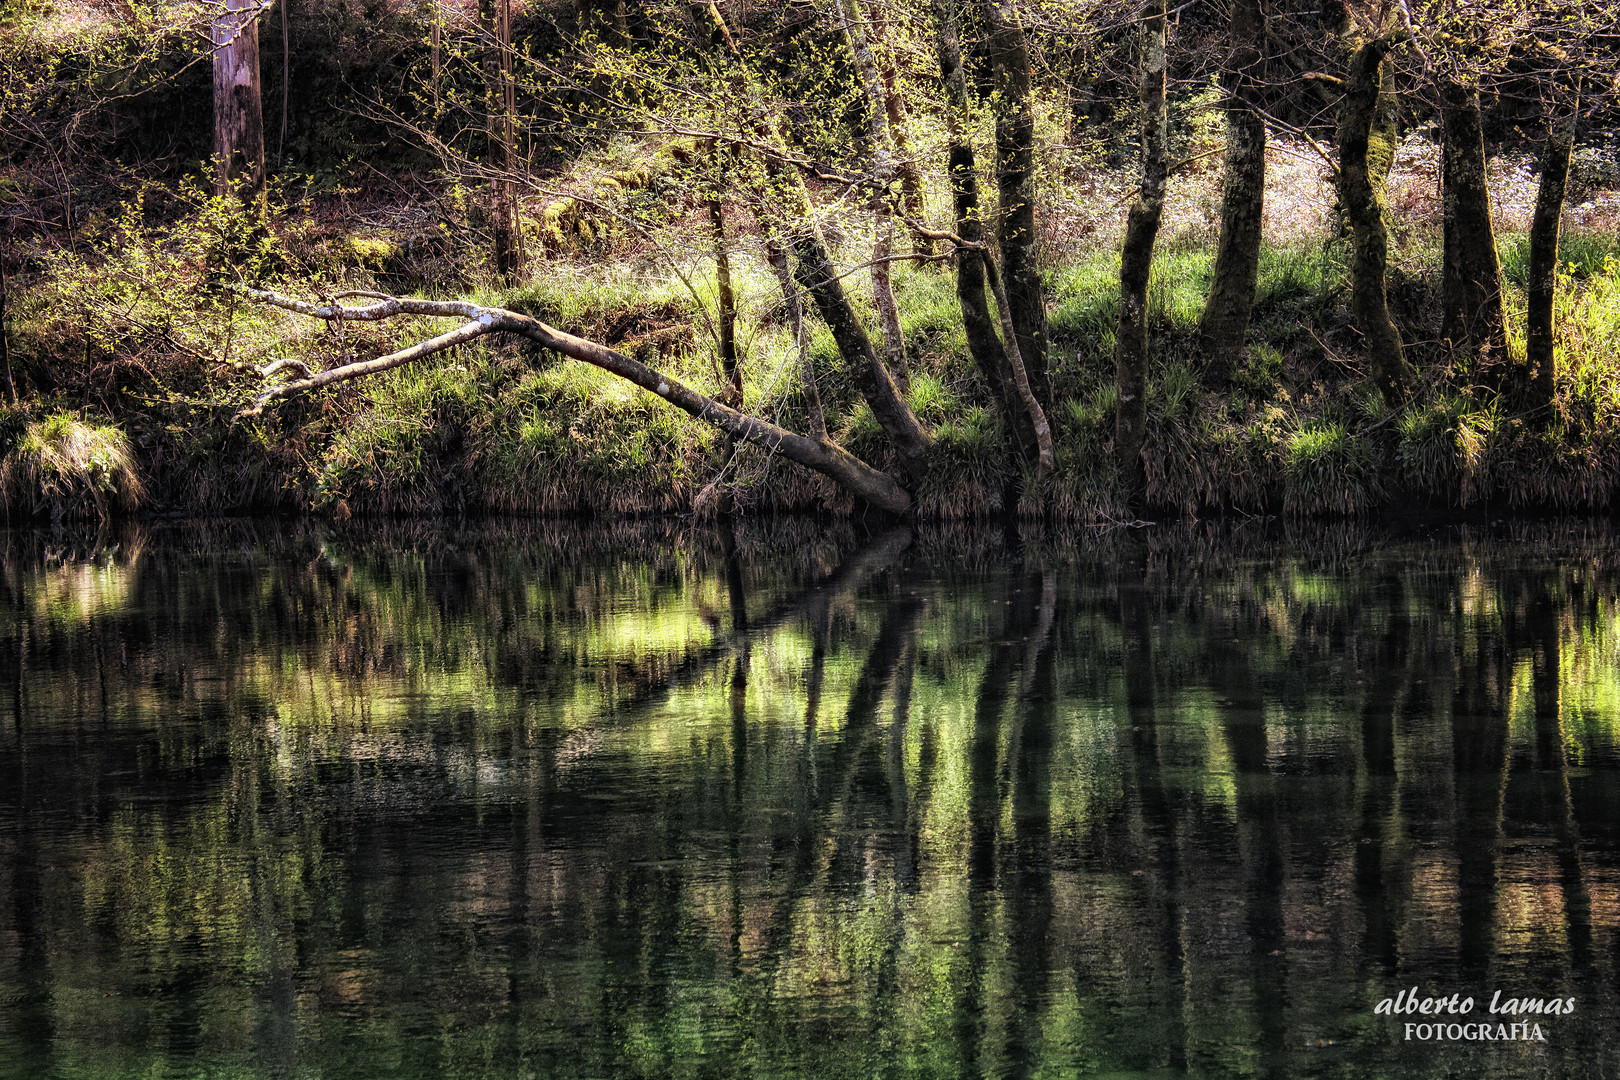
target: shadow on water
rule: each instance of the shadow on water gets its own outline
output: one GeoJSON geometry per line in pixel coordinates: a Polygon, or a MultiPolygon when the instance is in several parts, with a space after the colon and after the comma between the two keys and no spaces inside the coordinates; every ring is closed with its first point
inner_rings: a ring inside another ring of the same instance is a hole
{"type": "Polygon", "coordinates": [[[1613,1072],[1620,933],[1620,572],[1605,528],[1557,522],[1492,531],[1206,526],[1066,535],[963,528],[877,534],[788,521],[715,529],[677,523],[404,525],[328,530],[238,522],[92,536],[0,535],[0,658],[10,715],[0,730],[0,1078],[183,1075],[259,1077],[710,1076],[1607,1076],[1613,1072]],[[1409,988],[1477,1000],[1472,1020],[1539,1022],[1545,1042],[1408,1041],[1404,1018],[1375,1014],[1377,1003],[1409,988]],[[1500,998],[1576,999],[1573,1013],[1488,1014],[1500,998]]]}

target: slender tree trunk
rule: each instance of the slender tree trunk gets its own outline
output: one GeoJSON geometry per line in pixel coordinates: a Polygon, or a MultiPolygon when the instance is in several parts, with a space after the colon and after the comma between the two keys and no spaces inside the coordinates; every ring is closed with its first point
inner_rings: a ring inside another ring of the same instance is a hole
{"type": "Polygon", "coordinates": [[[768,190],[763,194],[783,220],[796,258],[795,278],[812,298],[832,333],[849,374],[887,436],[904,473],[913,481],[921,477],[931,440],[904,399],[891,373],[878,355],[843,289],[814,217],[813,206],[802,178],[786,160],[790,155],[776,122],[759,99],[759,94],[736,49],[735,43],[713,0],[692,4],[690,10],[699,31],[714,51],[723,75],[751,104],[751,123],[766,148],[764,163],[768,190]]]}
{"type": "Polygon", "coordinates": [[[1527,331],[1526,344],[1530,407],[1540,410],[1539,418],[1549,419],[1555,399],[1556,374],[1554,349],[1555,339],[1554,314],[1557,258],[1561,218],[1570,159],[1573,147],[1578,108],[1572,108],[1567,117],[1550,124],[1542,158],[1540,183],[1530,234],[1527,331]]]}
{"type": "Polygon", "coordinates": [[[1507,349],[1500,266],[1494,235],[1477,89],[1449,80],[1441,88],[1443,103],[1443,159],[1442,168],[1444,251],[1442,337],[1448,340],[1452,349],[1474,359],[1471,369],[1486,376],[1491,383],[1499,383],[1507,349]]]}
{"type": "MultiPolygon", "coordinates": [[[[898,88],[899,80],[892,49],[874,49],[882,84],[884,106],[896,156],[896,166],[900,180],[902,206],[907,216],[916,221],[922,221],[925,211],[922,173],[916,161],[912,158],[904,124],[904,111],[898,88]]],[[[932,241],[920,236],[914,243],[914,250],[920,255],[933,255],[932,241]]]]}
{"type": "Polygon", "coordinates": [[[234,194],[246,202],[256,201],[262,195],[265,179],[265,158],[257,20],[259,6],[256,0],[223,0],[223,8],[212,21],[213,67],[213,145],[217,163],[216,192],[221,195],[234,194]]]}
{"type": "Polygon", "coordinates": [[[1258,0],[1234,0],[1230,27],[1232,54],[1225,77],[1226,93],[1227,145],[1220,234],[1210,291],[1201,317],[1200,329],[1212,381],[1224,382],[1240,362],[1255,297],[1262,236],[1266,139],[1265,122],[1250,105],[1265,45],[1264,17],[1258,0]]]}
{"type": "MultiPolygon", "coordinates": [[[[1032,424],[1024,409],[1018,408],[1018,396],[1011,367],[989,311],[985,271],[989,255],[980,247],[958,248],[956,289],[970,352],[987,383],[1009,430],[1013,432],[1026,460],[1034,461],[1037,451],[1032,424]]],[[[969,102],[961,59],[955,0],[933,0],[937,26],[936,44],[947,103],[949,171],[954,203],[956,234],[969,244],[981,245],[985,235],[980,209],[975,155],[967,135],[969,102]]]]}
{"type": "Polygon", "coordinates": [[[808,425],[812,438],[823,441],[826,437],[826,426],[814,366],[807,348],[800,291],[792,276],[786,249],[775,237],[766,239],[767,259],[779,281],[802,374],[808,425]]]}
{"type": "Polygon", "coordinates": [[[1146,424],[1145,388],[1148,344],[1147,291],[1155,242],[1162,214],[1168,170],[1165,49],[1166,21],[1163,0],[1145,0],[1142,8],[1143,50],[1140,68],[1140,113],[1142,178],[1137,199],[1130,209],[1122,250],[1120,308],[1116,337],[1116,381],[1118,393],[1115,444],[1119,474],[1129,505],[1140,506],[1145,494],[1145,470],[1142,458],[1146,424]]]}
{"type": "Polygon", "coordinates": [[[1352,233],[1351,270],[1354,310],[1376,383],[1392,400],[1404,399],[1411,372],[1404,357],[1400,335],[1388,312],[1386,290],[1388,243],[1386,178],[1393,159],[1396,132],[1384,95],[1383,67],[1394,42],[1388,35],[1363,44],[1352,56],[1345,85],[1339,125],[1340,199],[1352,233]]]}
{"type": "MultiPolygon", "coordinates": [[[[509,172],[516,167],[515,104],[515,84],[511,46],[510,0],[480,0],[480,8],[495,43],[483,58],[491,105],[488,132],[491,165],[504,172],[509,172]]],[[[516,220],[515,192],[511,181],[503,178],[495,181],[492,192],[493,204],[490,223],[495,269],[500,278],[509,279],[518,273],[522,260],[521,237],[516,220]]]]}
{"type": "MultiPolygon", "coordinates": [[[[895,140],[882,77],[869,39],[870,35],[859,0],[841,0],[844,27],[868,104],[869,133],[872,141],[875,177],[886,193],[893,178],[899,175],[895,140]]],[[[889,262],[893,249],[892,222],[879,220],[870,274],[874,303],[883,333],[887,364],[903,390],[906,378],[905,346],[892,286],[889,262]]],[[[891,215],[895,207],[884,205],[879,212],[883,215],[891,215]]]]}
{"type": "Polygon", "coordinates": [[[288,114],[290,75],[290,61],[289,0],[281,0],[279,10],[283,51],[281,109],[277,161],[279,170],[284,164],[284,150],[288,129],[288,114]]]}
{"type": "Polygon", "coordinates": [[[18,404],[19,398],[12,370],[9,346],[9,320],[10,316],[7,267],[6,262],[10,246],[9,228],[0,233],[0,371],[4,377],[8,394],[13,405],[18,404]]]}
{"type": "Polygon", "coordinates": [[[883,335],[887,365],[903,392],[908,389],[908,365],[902,328],[891,282],[890,267],[894,246],[894,228],[892,220],[878,221],[871,273],[874,301],[883,335]]]}
{"type": "Polygon", "coordinates": [[[1043,407],[1051,407],[1051,391],[1047,365],[1047,321],[1038,263],[1038,239],[1035,216],[1035,151],[1031,60],[1027,37],[1015,11],[1006,0],[980,0],[989,33],[989,50],[994,67],[997,95],[996,132],[999,209],[997,231],[1006,288],[1012,307],[1012,319],[1030,384],[1043,407]]]}

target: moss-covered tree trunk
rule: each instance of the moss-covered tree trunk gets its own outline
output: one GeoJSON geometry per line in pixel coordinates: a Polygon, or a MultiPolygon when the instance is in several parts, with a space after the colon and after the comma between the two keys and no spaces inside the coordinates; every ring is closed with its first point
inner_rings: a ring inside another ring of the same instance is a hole
{"type": "Polygon", "coordinates": [[[254,201],[263,193],[265,178],[265,155],[257,17],[260,7],[256,0],[224,0],[221,10],[213,17],[211,28],[213,51],[213,147],[217,165],[216,192],[221,195],[235,194],[244,201],[254,201]]]}
{"type": "Polygon", "coordinates": [[[1351,233],[1352,306],[1374,380],[1389,399],[1403,400],[1410,378],[1399,332],[1390,316],[1387,303],[1386,280],[1389,241],[1386,180],[1394,155],[1396,134],[1392,104],[1384,89],[1384,67],[1394,43],[1392,36],[1382,36],[1359,46],[1351,56],[1339,121],[1339,196],[1351,233]]]}
{"type": "Polygon", "coordinates": [[[1199,324],[1210,380],[1223,383],[1240,362],[1257,286],[1264,199],[1266,136],[1265,122],[1251,105],[1256,93],[1265,41],[1264,19],[1259,0],[1234,0],[1230,25],[1232,51],[1225,76],[1227,141],[1220,233],[1211,286],[1199,324]]]}
{"type": "Polygon", "coordinates": [[[1021,356],[1032,388],[1044,408],[1051,407],[1050,379],[1047,368],[1047,320],[1039,270],[1036,219],[1036,176],[1031,55],[1026,34],[1015,9],[1004,0],[981,0],[982,13],[989,31],[988,46],[995,73],[997,173],[999,196],[997,231],[1004,280],[1021,356]]]}
{"type": "Polygon", "coordinates": [[[1166,96],[1165,11],[1163,0],[1145,0],[1142,9],[1143,36],[1140,75],[1141,180],[1138,195],[1129,212],[1122,249],[1119,319],[1116,334],[1116,380],[1118,396],[1115,438],[1117,467],[1125,494],[1133,508],[1141,505],[1145,495],[1145,471],[1142,455],[1146,424],[1145,390],[1148,346],[1147,292],[1155,242],[1162,215],[1168,169],[1166,96]]]}
{"type": "Polygon", "coordinates": [[[1442,153],[1443,226],[1444,247],[1442,336],[1453,350],[1473,359],[1471,370],[1494,384],[1499,383],[1507,351],[1500,264],[1495,239],[1485,161],[1478,89],[1449,79],[1441,87],[1443,108],[1442,153]]]}
{"type": "Polygon", "coordinates": [[[1554,312],[1559,235],[1570,159],[1573,147],[1578,109],[1571,109],[1568,116],[1550,125],[1542,156],[1540,181],[1530,234],[1526,359],[1529,389],[1528,404],[1541,412],[1542,418],[1550,417],[1555,398],[1556,373],[1554,348],[1555,340],[1554,312]]]}

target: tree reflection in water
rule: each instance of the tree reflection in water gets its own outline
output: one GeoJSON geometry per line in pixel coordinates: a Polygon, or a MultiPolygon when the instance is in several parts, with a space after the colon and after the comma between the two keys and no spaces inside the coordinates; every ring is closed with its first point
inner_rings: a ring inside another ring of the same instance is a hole
{"type": "Polygon", "coordinates": [[[1613,1057],[1620,912],[1620,608],[1611,535],[1588,525],[1391,537],[1352,527],[1270,535],[1199,527],[1075,538],[899,529],[869,537],[790,522],[728,530],[667,524],[265,531],[244,525],[139,533],[84,546],[17,533],[5,537],[0,653],[10,715],[0,734],[0,1077],[201,1074],[236,1076],[1302,1076],[1599,1076],[1613,1057]],[[1576,1014],[1542,1018],[1545,1044],[1411,1044],[1373,1005],[1415,984],[1422,994],[1502,995],[1577,998],[1576,1014]]]}

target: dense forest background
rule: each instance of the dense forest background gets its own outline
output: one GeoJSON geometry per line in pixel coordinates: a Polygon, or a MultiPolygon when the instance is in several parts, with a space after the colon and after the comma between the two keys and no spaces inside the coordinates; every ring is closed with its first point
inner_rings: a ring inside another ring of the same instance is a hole
{"type": "Polygon", "coordinates": [[[1357,514],[1388,506],[1608,508],[1620,481],[1620,150],[1614,141],[1620,10],[1567,0],[1395,1],[829,0],[798,4],[334,0],[202,3],[0,0],[0,490],[12,519],[315,509],[323,513],[813,511],[1128,521],[1143,513],[1357,514]]]}

